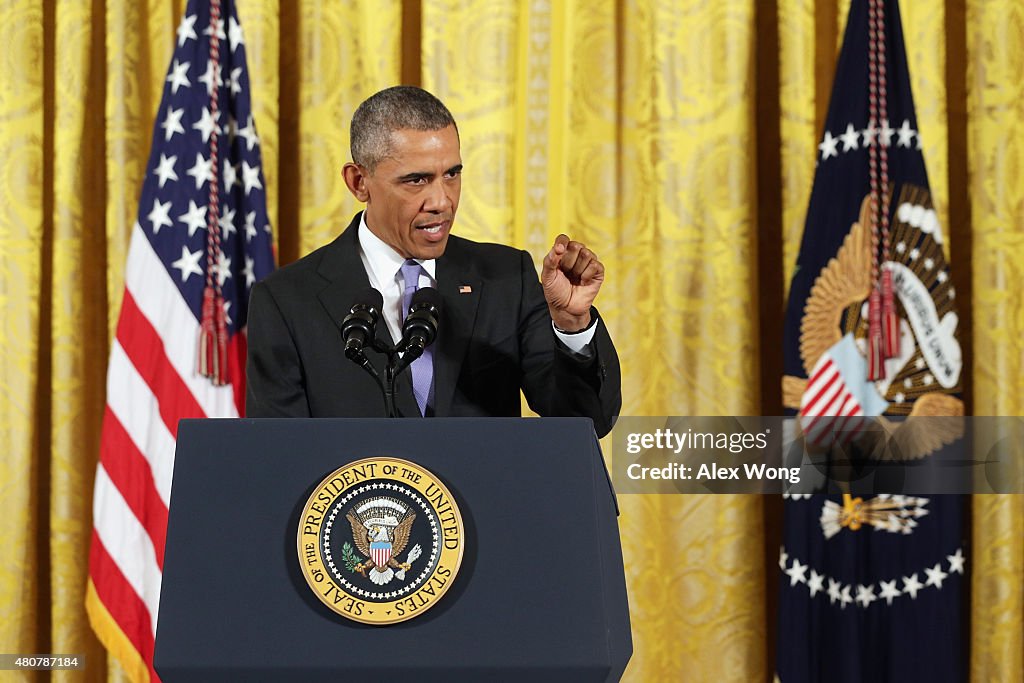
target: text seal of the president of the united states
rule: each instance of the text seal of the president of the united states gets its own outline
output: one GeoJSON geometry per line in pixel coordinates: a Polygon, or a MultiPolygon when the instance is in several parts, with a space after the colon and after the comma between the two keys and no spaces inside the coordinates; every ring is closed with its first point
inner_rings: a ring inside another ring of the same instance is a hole
{"type": "Polygon", "coordinates": [[[435,475],[413,462],[388,456],[358,460],[335,470],[316,486],[305,505],[298,523],[297,548],[301,570],[311,589],[326,606],[342,616],[365,624],[388,625],[417,617],[440,601],[453,583],[464,554],[464,525],[458,506],[450,492],[435,475]]]}

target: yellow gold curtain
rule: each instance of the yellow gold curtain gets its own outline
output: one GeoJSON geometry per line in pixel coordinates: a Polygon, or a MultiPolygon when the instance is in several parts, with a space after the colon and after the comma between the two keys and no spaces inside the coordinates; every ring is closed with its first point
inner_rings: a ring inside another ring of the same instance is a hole
{"type": "MultiPolygon", "coordinates": [[[[294,260],[337,235],[357,208],[340,182],[352,109],[370,93],[401,80],[418,82],[442,97],[459,121],[466,172],[457,230],[469,238],[505,242],[527,249],[538,262],[559,231],[592,245],[608,267],[608,278],[598,302],[624,361],[624,415],[756,414],[773,408],[776,314],[798,250],[818,140],[849,0],[590,1],[374,0],[237,0],[245,37],[272,222],[282,263],[294,260]],[[758,115],[766,101],[778,107],[777,121],[758,115]],[[759,253],[781,253],[767,268],[759,253]]],[[[124,262],[164,78],[185,0],[0,0],[0,39],[6,48],[0,73],[0,291],[5,307],[0,358],[0,416],[8,452],[0,462],[0,542],[7,549],[0,564],[1,652],[84,652],[91,661],[84,680],[120,680],[124,675],[94,639],[82,609],[91,525],[91,497],[105,392],[105,363],[122,294],[124,262]]],[[[908,57],[933,194],[947,232],[969,355],[969,396],[976,414],[1021,414],[1024,379],[1024,135],[1024,8],[1012,0],[948,0],[935,3],[902,2],[908,57]]],[[[626,680],[765,680],[770,674],[774,574],[764,559],[777,519],[754,497],[623,496],[621,520],[636,649],[626,680]]],[[[1024,506],[1017,497],[977,497],[973,505],[972,680],[1013,680],[1024,676],[1024,506]]]]}

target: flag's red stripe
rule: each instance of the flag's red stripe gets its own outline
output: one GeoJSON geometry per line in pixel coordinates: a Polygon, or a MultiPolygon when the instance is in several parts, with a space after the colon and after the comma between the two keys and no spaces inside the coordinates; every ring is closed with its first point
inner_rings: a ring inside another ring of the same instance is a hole
{"type": "Polygon", "coordinates": [[[232,386],[237,412],[240,417],[245,415],[245,377],[247,346],[246,333],[244,329],[236,333],[230,340],[228,346],[228,373],[227,377],[232,386]]]}
{"type": "Polygon", "coordinates": [[[172,435],[176,436],[178,419],[207,417],[204,412],[167,357],[163,345],[162,339],[146,317],[140,311],[130,292],[126,288],[117,331],[118,339],[135,368],[157,398],[161,417],[172,435]]]}
{"type": "Polygon", "coordinates": [[[150,673],[151,681],[160,681],[153,666],[154,642],[151,616],[145,604],[133,589],[116,563],[106,550],[94,528],[90,548],[90,573],[98,596],[123,632],[145,661],[150,673]]]}
{"type": "Polygon", "coordinates": [[[844,399],[835,412],[837,419],[837,427],[836,431],[841,433],[845,429],[850,417],[848,411],[856,409],[857,401],[853,398],[852,394],[847,393],[844,399]]]}
{"type": "MultiPolygon", "coordinates": [[[[817,413],[816,407],[818,402],[823,397],[836,381],[839,377],[839,373],[836,369],[833,375],[828,381],[808,403],[805,413],[817,413]]],[[[830,361],[827,365],[830,370],[834,370],[830,361]]]]}
{"type": "Polygon", "coordinates": [[[104,416],[101,451],[101,461],[108,475],[152,541],[158,566],[163,569],[166,530],[168,511],[157,490],[149,463],[108,406],[104,416]]]}

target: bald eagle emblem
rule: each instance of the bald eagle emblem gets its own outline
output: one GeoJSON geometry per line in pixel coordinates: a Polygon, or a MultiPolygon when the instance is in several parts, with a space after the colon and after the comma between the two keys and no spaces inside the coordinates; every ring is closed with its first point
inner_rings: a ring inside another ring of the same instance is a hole
{"type": "Polygon", "coordinates": [[[379,497],[368,500],[349,510],[345,517],[350,523],[356,548],[366,559],[357,558],[349,548],[345,553],[346,567],[352,572],[366,577],[376,585],[386,585],[396,577],[400,580],[405,580],[405,574],[420,555],[422,550],[418,544],[411,549],[403,563],[395,559],[406,549],[416,514],[404,503],[389,497],[379,497]]]}

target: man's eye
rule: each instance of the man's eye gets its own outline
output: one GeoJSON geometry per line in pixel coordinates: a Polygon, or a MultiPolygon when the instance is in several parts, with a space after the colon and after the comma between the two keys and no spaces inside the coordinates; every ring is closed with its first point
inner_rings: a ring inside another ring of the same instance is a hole
{"type": "Polygon", "coordinates": [[[416,178],[411,178],[406,181],[407,184],[414,185],[421,185],[426,184],[427,180],[423,177],[414,177],[416,178]]]}
{"type": "Polygon", "coordinates": [[[461,168],[460,170],[450,171],[446,173],[444,177],[448,179],[451,179],[457,177],[462,174],[461,173],[461,168]]]}

